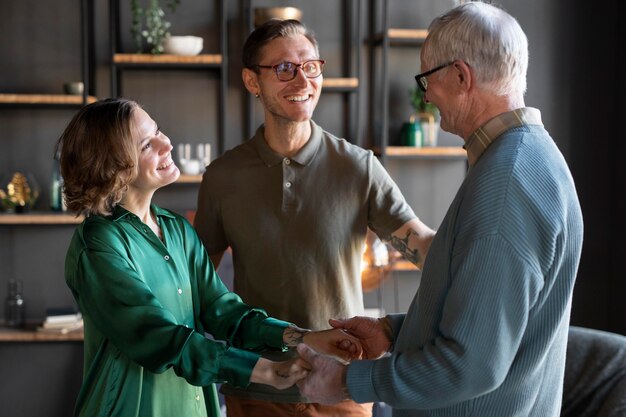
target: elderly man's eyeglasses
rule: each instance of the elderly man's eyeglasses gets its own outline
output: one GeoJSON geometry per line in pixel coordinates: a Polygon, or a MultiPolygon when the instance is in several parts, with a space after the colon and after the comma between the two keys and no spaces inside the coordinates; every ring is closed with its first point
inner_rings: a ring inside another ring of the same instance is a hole
{"type": "Polygon", "coordinates": [[[288,62],[283,62],[273,66],[255,65],[251,68],[260,68],[273,69],[275,72],[278,79],[285,82],[293,80],[296,77],[298,69],[301,68],[304,74],[308,78],[315,78],[321,75],[322,73],[325,62],[324,60],[309,60],[299,64],[288,62]]]}
{"type": "Polygon", "coordinates": [[[428,81],[427,77],[440,70],[447,67],[451,65],[456,61],[452,61],[445,64],[441,65],[423,73],[416,75],[415,78],[416,82],[420,89],[424,92],[426,92],[428,85],[428,81]]]}

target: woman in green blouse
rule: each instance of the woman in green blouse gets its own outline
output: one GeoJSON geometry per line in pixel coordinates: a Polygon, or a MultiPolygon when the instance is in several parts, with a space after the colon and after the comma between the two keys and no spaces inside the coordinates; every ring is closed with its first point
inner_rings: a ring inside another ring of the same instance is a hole
{"type": "Polygon", "coordinates": [[[349,359],[360,354],[360,345],[345,333],[335,330],[311,332],[267,316],[264,311],[247,306],[236,294],[229,292],[217,275],[192,226],[181,216],[151,203],[154,191],[177,180],[180,174],[172,159],[170,141],[138,103],[123,99],[107,99],[85,106],[70,122],[59,141],[66,205],[72,210],[87,217],[75,232],[66,257],[65,270],[66,280],[82,312],[84,321],[84,379],[75,410],[76,416],[219,416],[219,405],[213,383],[226,381],[243,387],[254,381],[281,389],[287,388],[306,375],[308,364],[298,358],[283,363],[260,358],[254,351],[266,349],[284,350],[303,341],[319,350],[349,359]],[[205,333],[211,334],[215,340],[205,337],[205,333]]]}

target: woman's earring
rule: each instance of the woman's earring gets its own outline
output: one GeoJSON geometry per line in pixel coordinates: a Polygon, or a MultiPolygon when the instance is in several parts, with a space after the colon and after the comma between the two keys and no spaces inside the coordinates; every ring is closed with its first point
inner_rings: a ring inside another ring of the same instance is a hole
{"type": "Polygon", "coordinates": [[[255,93],[255,98],[257,98],[257,99],[261,96],[257,93],[255,93]]]}

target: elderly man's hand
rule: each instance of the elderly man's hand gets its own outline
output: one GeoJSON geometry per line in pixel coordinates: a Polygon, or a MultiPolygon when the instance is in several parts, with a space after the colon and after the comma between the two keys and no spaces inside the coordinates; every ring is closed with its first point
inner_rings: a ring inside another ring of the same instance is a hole
{"type": "Polygon", "coordinates": [[[323,355],[317,353],[304,344],[300,344],[297,348],[300,357],[311,366],[308,376],[297,382],[301,394],[311,401],[322,404],[335,404],[340,402],[349,398],[348,392],[345,386],[345,375],[347,370],[347,366],[333,358],[323,355]]]}

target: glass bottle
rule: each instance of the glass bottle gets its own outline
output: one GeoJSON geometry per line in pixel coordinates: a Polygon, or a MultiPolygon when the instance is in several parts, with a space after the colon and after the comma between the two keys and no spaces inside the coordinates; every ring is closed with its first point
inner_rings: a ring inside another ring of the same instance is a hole
{"type": "Polygon", "coordinates": [[[64,202],[63,195],[63,177],[61,176],[59,160],[60,155],[58,151],[55,156],[53,164],[51,180],[50,201],[50,209],[53,211],[65,211],[66,209],[64,202]]]}
{"type": "Polygon", "coordinates": [[[8,291],[5,303],[5,319],[7,327],[22,327],[25,322],[25,304],[22,295],[22,280],[9,279],[8,284],[8,291]]]}

